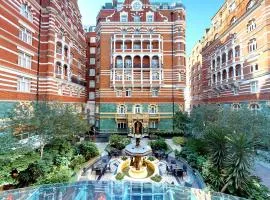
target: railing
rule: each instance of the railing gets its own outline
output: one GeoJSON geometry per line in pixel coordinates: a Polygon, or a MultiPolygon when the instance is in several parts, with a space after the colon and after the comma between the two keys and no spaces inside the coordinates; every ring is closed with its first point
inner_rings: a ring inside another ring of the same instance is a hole
{"type": "Polygon", "coordinates": [[[0,193],[0,199],[6,200],[11,199],[21,200],[52,199],[121,199],[153,199],[166,200],[189,199],[212,199],[221,200],[225,199],[230,200],[240,200],[241,198],[232,196],[225,194],[213,192],[205,192],[201,190],[188,187],[172,185],[168,183],[149,183],[143,182],[115,181],[85,181],[68,184],[57,184],[38,186],[40,187],[27,188],[16,190],[12,190],[0,193]]]}

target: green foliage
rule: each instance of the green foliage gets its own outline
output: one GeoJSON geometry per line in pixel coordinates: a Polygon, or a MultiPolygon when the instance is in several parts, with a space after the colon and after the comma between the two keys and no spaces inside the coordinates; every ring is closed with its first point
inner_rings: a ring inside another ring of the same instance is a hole
{"type": "Polygon", "coordinates": [[[24,134],[37,135],[38,140],[40,143],[40,148],[41,158],[42,158],[45,145],[49,143],[56,138],[67,138],[71,135],[79,134],[84,133],[88,130],[88,124],[86,119],[84,119],[82,115],[77,113],[74,107],[70,105],[51,102],[33,102],[29,105],[23,104],[18,104],[13,111],[9,113],[9,129],[12,134],[24,134]]]}
{"type": "Polygon", "coordinates": [[[118,172],[115,178],[117,179],[115,180],[123,180],[125,176],[125,174],[119,172],[119,174],[118,172]]]}
{"type": "Polygon", "coordinates": [[[110,146],[116,149],[121,150],[125,148],[129,143],[130,145],[130,139],[127,138],[123,136],[114,134],[110,136],[109,141],[110,146]]]}
{"type": "Polygon", "coordinates": [[[94,143],[90,142],[83,142],[85,143],[81,143],[78,148],[79,148],[79,153],[84,156],[86,160],[90,160],[90,159],[99,155],[99,151],[97,147],[94,143]]]}
{"type": "Polygon", "coordinates": [[[252,177],[252,178],[248,183],[246,188],[245,189],[245,193],[241,195],[243,196],[250,199],[255,200],[264,200],[269,199],[270,192],[268,188],[260,183],[260,180],[256,177],[252,177]]]}
{"type": "Polygon", "coordinates": [[[176,129],[176,132],[184,134],[187,133],[187,132],[189,128],[190,119],[187,113],[185,113],[180,111],[176,113],[175,114],[173,121],[174,124],[176,129]]]}
{"type": "Polygon", "coordinates": [[[186,141],[185,137],[173,137],[172,140],[174,144],[184,146],[186,142],[186,141]]]}
{"type": "Polygon", "coordinates": [[[191,151],[196,152],[201,155],[203,155],[207,154],[207,143],[205,143],[205,141],[201,139],[193,138],[188,138],[187,143],[186,141],[186,145],[191,151]]]}
{"type": "Polygon", "coordinates": [[[124,161],[128,159],[126,156],[121,157],[122,160],[124,161]]]}
{"type": "Polygon", "coordinates": [[[160,182],[162,179],[163,178],[159,175],[154,175],[156,176],[152,176],[151,179],[152,181],[156,182],[160,182]]]}
{"type": "Polygon", "coordinates": [[[83,163],[85,163],[85,157],[84,159],[83,155],[78,155],[74,157],[72,161],[71,159],[70,165],[69,165],[71,169],[72,169],[76,171],[78,170],[83,163]]]}
{"type": "Polygon", "coordinates": [[[40,177],[44,176],[45,173],[41,165],[37,162],[33,163],[31,163],[28,167],[28,168],[23,171],[20,172],[18,178],[18,187],[26,187],[31,185],[35,183],[40,177]]]}
{"type": "Polygon", "coordinates": [[[152,161],[157,160],[153,157],[152,156],[148,157],[149,162],[150,161],[152,161]]]}
{"type": "Polygon", "coordinates": [[[151,141],[150,144],[151,148],[155,151],[159,151],[159,150],[163,151],[167,151],[168,150],[168,146],[164,139],[161,138],[154,141],[151,141]]]}
{"type": "Polygon", "coordinates": [[[51,173],[47,174],[44,178],[39,180],[37,184],[47,184],[60,183],[64,183],[69,182],[73,173],[68,167],[61,167],[59,168],[55,168],[51,173]]]}

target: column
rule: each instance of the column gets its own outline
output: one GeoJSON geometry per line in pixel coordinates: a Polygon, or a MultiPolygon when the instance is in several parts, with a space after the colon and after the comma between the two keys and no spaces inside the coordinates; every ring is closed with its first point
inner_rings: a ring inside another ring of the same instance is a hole
{"type": "Polygon", "coordinates": [[[234,64],[233,66],[233,80],[236,80],[236,72],[235,69],[236,71],[236,66],[234,64]]]}
{"type": "Polygon", "coordinates": [[[143,88],[143,59],[140,55],[141,67],[141,88],[143,88]]]}
{"type": "Polygon", "coordinates": [[[215,83],[217,86],[217,72],[215,75],[215,83]]]}
{"type": "MultiPolygon", "coordinates": [[[[134,39],[131,39],[132,44],[131,48],[132,50],[130,51],[134,52],[134,39]]],[[[132,35],[132,37],[133,37],[133,36],[132,35]]]]}
{"type": "Polygon", "coordinates": [[[125,43],[124,38],[122,41],[122,51],[125,52],[125,45],[124,47],[125,43]]]}
{"type": "Polygon", "coordinates": [[[132,66],[131,70],[132,70],[131,74],[132,78],[131,76],[132,80],[132,88],[134,88],[134,54],[131,58],[132,66]]]}
{"type": "Polygon", "coordinates": [[[220,73],[220,83],[222,83],[222,75],[223,75],[221,70],[220,73]]]}
{"type": "Polygon", "coordinates": [[[125,74],[125,70],[124,66],[125,62],[125,56],[122,56],[122,83],[124,88],[125,79],[125,75],[123,74],[125,74]]]}
{"type": "Polygon", "coordinates": [[[244,79],[243,64],[239,65],[241,66],[241,79],[244,79]]]}
{"type": "Polygon", "coordinates": [[[113,73],[113,84],[115,87],[115,77],[116,73],[115,66],[115,58],[116,58],[114,55],[113,60],[113,69],[112,67],[113,73]]]}
{"type": "Polygon", "coordinates": [[[153,82],[152,77],[153,72],[152,61],[152,56],[150,56],[150,67],[149,65],[150,69],[150,84],[152,88],[152,80],[153,82]]]}

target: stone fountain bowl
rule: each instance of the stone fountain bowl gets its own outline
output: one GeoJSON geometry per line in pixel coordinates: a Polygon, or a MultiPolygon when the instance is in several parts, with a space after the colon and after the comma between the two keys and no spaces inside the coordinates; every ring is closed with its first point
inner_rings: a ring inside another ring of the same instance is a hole
{"type": "Polygon", "coordinates": [[[127,145],[124,150],[125,153],[130,156],[147,156],[151,154],[152,154],[152,150],[150,146],[146,144],[141,144],[138,146],[137,147],[135,143],[130,143],[132,144],[127,145]]]}

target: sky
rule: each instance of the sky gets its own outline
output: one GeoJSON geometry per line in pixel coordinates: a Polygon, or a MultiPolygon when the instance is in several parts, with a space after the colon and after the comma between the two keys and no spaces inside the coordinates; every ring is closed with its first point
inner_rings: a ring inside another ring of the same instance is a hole
{"type": "MultiPolygon", "coordinates": [[[[186,34],[187,46],[187,53],[190,54],[191,50],[197,41],[201,39],[204,33],[206,28],[210,27],[212,17],[213,17],[220,7],[224,2],[224,0],[182,0],[182,3],[185,5],[187,14],[187,30],[186,34]]],[[[80,11],[82,15],[82,21],[83,25],[96,25],[96,17],[101,7],[107,2],[112,2],[112,0],[78,0],[80,11]]]]}

